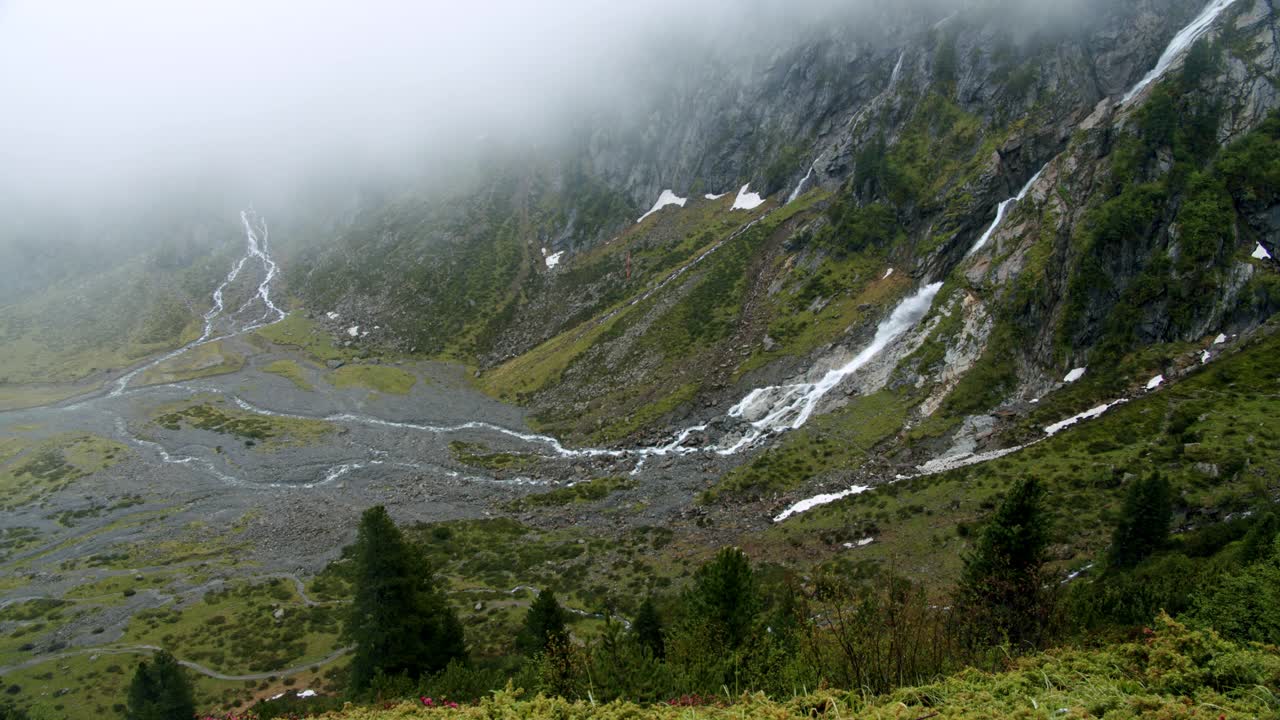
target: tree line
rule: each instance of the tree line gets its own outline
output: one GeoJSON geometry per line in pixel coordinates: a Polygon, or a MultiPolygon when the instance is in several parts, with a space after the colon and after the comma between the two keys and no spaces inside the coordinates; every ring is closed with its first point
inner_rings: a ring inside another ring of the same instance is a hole
{"type": "MultiPolygon", "coordinates": [[[[757,691],[783,698],[825,685],[876,693],[925,682],[968,666],[997,671],[1015,656],[1063,643],[1115,640],[1167,610],[1241,640],[1280,642],[1280,518],[1266,506],[1254,515],[1170,539],[1174,497],[1168,480],[1156,473],[1131,481],[1108,552],[1090,578],[1069,583],[1047,569],[1051,529],[1044,487],[1033,478],[1014,483],[977,536],[955,587],[940,593],[886,571],[863,574],[825,570],[803,579],[765,577],[740,548],[722,548],[678,595],[645,597],[630,622],[606,615],[604,630],[591,640],[572,635],[570,617],[549,587],[541,590],[529,606],[514,645],[517,656],[473,659],[468,653],[464,627],[420,549],[408,540],[381,506],[364,512],[352,553],[355,588],[343,634],[355,648],[347,675],[347,699],[366,702],[422,696],[471,701],[508,685],[564,697],[647,702],[757,691]]],[[[181,667],[166,653],[140,665],[128,695],[130,720],[189,719],[190,686],[181,667]]],[[[298,703],[259,703],[259,717],[275,717],[272,708],[298,710],[298,703]]]]}

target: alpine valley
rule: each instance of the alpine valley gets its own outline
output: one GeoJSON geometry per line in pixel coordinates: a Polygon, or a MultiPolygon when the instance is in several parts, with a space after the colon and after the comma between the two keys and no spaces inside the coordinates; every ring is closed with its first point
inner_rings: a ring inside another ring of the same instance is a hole
{"type": "Polygon", "coordinates": [[[195,708],[217,716],[393,718],[439,713],[471,717],[1277,717],[1280,705],[1280,246],[1280,7],[1275,0],[1070,0],[1055,11],[1021,0],[874,3],[740,43],[653,50],[658,75],[626,100],[578,111],[548,140],[484,139],[442,178],[325,185],[251,204],[205,198],[3,231],[0,253],[0,718],[169,717],[136,714],[137,661],[166,650],[193,684],[195,708]],[[458,654],[366,672],[370,640],[359,620],[377,508],[466,639],[458,654]]]}

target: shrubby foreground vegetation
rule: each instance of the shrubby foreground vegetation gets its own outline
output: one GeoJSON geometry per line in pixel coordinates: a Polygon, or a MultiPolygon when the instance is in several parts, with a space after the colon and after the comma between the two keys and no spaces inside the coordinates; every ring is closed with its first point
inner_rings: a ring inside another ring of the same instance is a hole
{"type": "MultiPolygon", "coordinates": [[[[804,577],[769,572],[737,548],[725,548],[696,572],[682,593],[645,598],[631,620],[609,617],[598,637],[577,637],[551,588],[539,592],[508,655],[470,656],[463,626],[419,547],[404,536],[379,506],[366,512],[345,570],[355,590],[346,621],[346,637],[355,645],[343,695],[303,698],[291,695],[257,704],[244,718],[302,717],[397,718],[439,711],[465,717],[1021,717],[1275,717],[1280,705],[1280,517],[1266,501],[1244,516],[1172,537],[1168,481],[1154,473],[1132,483],[1109,551],[1091,576],[1064,580],[1046,570],[1050,523],[1045,488],[1033,478],[1018,482],[979,532],[957,585],[939,593],[886,572],[821,570],[804,577]]],[[[130,718],[179,717],[133,710],[157,707],[145,689],[184,697],[156,677],[159,668],[176,669],[163,655],[139,669],[128,699],[130,718]]]]}

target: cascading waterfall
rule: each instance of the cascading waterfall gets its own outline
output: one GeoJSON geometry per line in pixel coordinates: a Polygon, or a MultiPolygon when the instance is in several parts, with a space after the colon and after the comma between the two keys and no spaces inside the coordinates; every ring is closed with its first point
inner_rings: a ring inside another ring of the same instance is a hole
{"type": "Polygon", "coordinates": [[[797,185],[787,198],[786,204],[793,202],[799,197],[812,177],[814,170],[814,165],[811,164],[805,176],[801,179],[797,185]]]}
{"type": "Polygon", "coordinates": [[[965,257],[970,257],[985,245],[1003,220],[1009,208],[1018,201],[1022,200],[1047,167],[1047,165],[1036,172],[1016,195],[998,204],[993,222],[971,247],[965,257]]]}
{"type": "Polygon", "coordinates": [[[1156,65],[1123,96],[1120,104],[1127,104],[1144,89],[1164,75],[1176,60],[1200,39],[1212,26],[1221,14],[1237,0],[1210,0],[1202,12],[1177,34],[1173,38],[1158,60],[1156,65]]]}
{"type": "MultiPolygon", "coordinates": [[[[322,418],[330,422],[371,425],[438,434],[480,430],[504,435],[527,443],[544,445],[555,455],[565,458],[638,458],[637,472],[647,457],[711,452],[723,455],[735,454],[769,435],[802,427],[811,417],[824,397],[844,380],[862,368],[919,323],[928,312],[942,284],[938,281],[926,283],[903,301],[880,324],[871,342],[849,362],[824,374],[818,381],[763,387],[752,390],[728,411],[728,417],[745,421],[745,428],[716,444],[694,445],[684,444],[711,426],[709,422],[684,428],[662,445],[621,449],[567,448],[554,437],[522,432],[485,422],[470,422],[450,427],[384,420],[375,417],[343,413],[322,418]]],[[[110,396],[119,396],[136,375],[198,345],[255,329],[283,319],[286,313],[272,302],[269,288],[279,269],[266,248],[269,234],[265,221],[250,210],[240,214],[246,237],[246,251],[213,292],[211,309],[204,315],[205,325],[201,338],[119,378],[110,396]],[[226,314],[224,292],[250,262],[259,262],[265,274],[254,295],[233,313],[226,314]],[[260,301],[263,313],[244,325],[239,319],[260,301]],[[229,325],[225,334],[215,337],[218,322],[229,325]]],[[[1212,0],[1200,14],[1174,37],[1154,68],[1124,95],[1124,104],[1161,77],[1235,0],[1212,0]]],[[[965,255],[971,256],[987,244],[1015,203],[1024,198],[1046,168],[1042,168],[1012,197],[998,204],[993,220],[965,255]]],[[[833,493],[803,500],[776,519],[780,519],[868,488],[858,487],[843,493],[833,493]]],[[[647,298],[716,250],[724,240],[644,294],[647,298]]],[[[335,466],[327,471],[322,484],[366,465],[354,462],[335,466]]],[[[165,462],[205,466],[206,461],[191,457],[164,457],[165,462]]],[[[269,415],[285,415],[254,406],[236,397],[235,402],[244,410],[269,415]]],[[[812,166],[789,200],[796,198],[814,171],[812,166]]],[[[890,83],[897,80],[904,57],[900,55],[890,83]]],[[[382,460],[369,460],[368,465],[382,465],[382,460]]],[[[754,222],[734,234],[745,232],[754,222]]],[[[210,467],[214,475],[223,475],[210,467]]]]}
{"type": "MultiPolygon", "coordinates": [[[[1121,104],[1126,104],[1135,97],[1145,88],[1162,77],[1177,59],[1211,28],[1214,22],[1236,0],[1211,0],[1200,14],[1174,36],[1153,69],[1135,84],[1123,97],[1121,104]]],[[[824,494],[800,500],[774,518],[774,522],[780,522],[793,515],[867,490],[867,486],[855,486],[846,491],[824,494]]],[[[1045,164],[1031,179],[1015,197],[999,204],[995,219],[966,255],[971,255],[984,245],[999,226],[1011,205],[1025,196],[1032,186],[1049,165],[1045,164]]],[[[1045,428],[1046,433],[1050,436],[1070,424],[1099,415],[1112,405],[1108,404],[1045,428]]],[[[1024,446],[988,452],[987,457],[997,457],[1017,451],[1024,446]]],[[[975,458],[964,463],[970,464],[975,458]]]]}
{"type": "Polygon", "coordinates": [[[251,210],[240,212],[246,238],[246,252],[234,264],[223,280],[213,291],[211,308],[203,315],[204,325],[201,335],[197,339],[127,373],[116,380],[108,397],[120,397],[138,375],[180,355],[195,347],[232,336],[249,332],[282,320],[287,314],[272,302],[270,295],[270,286],[278,272],[278,265],[269,255],[267,245],[269,231],[265,220],[251,210]],[[254,294],[233,313],[226,314],[224,293],[228,286],[235,282],[249,261],[256,261],[261,264],[264,275],[254,294]],[[263,312],[249,323],[237,326],[237,320],[258,302],[262,302],[263,312]],[[226,331],[220,335],[216,334],[220,322],[226,325],[226,331]]]}
{"type": "Polygon", "coordinates": [[[748,420],[756,432],[749,433],[729,447],[716,449],[723,454],[728,454],[748,445],[765,433],[779,430],[798,429],[810,418],[821,399],[844,379],[863,367],[878,355],[881,351],[922,319],[929,309],[942,283],[928,283],[915,293],[900,302],[887,319],[881,322],[871,343],[844,366],[828,371],[818,382],[766,387],[755,389],[729,410],[729,416],[748,420]]]}
{"type": "Polygon", "coordinates": [[[900,76],[904,61],[905,55],[905,51],[902,51],[892,71],[890,78],[888,87],[892,88],[896,86],[900,76]]]}

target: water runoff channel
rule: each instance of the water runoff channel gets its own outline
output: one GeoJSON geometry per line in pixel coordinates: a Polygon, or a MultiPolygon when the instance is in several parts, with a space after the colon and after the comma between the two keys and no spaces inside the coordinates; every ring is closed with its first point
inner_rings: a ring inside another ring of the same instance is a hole
{"type": "MultiPolygon", "coordinates": [[[[319,417],[279,412],[257,406],[226,391],[196,384],[185,384],[187,390],[227,395],[242,410],[261,415],[326,421],[339,424],[377,426],[421,433],[443,434],[482,431],[513,438],[559,458],[628,458],[637,460],[632,474],[639,473],[648,458],[706,453],[728,456],[756,447],[766,439],[804,426],[830,392],[914,328],[930,310],[943,281],[934,277],[904,299],[880,322],[870,343],[845,364],[825,372],[816,380],[754,388],[726,411],[736,429],[715,442],[696,442],[711,425],[712,421],[686,427],[662,444],[624,448],[567,448],[558,439],[482,421],[440,425],[391,420],[359,413],[340,413],[319,417]]],[[[73,411],[104,397],[114,398],[163,386],[130,387],[136,376],[201,345],[248,333],[283,320],[287,314],[272,299],[271,290],[280,268],[269,252],[269,230],[266,220],[251,209],[241,213],[246,249],[211,295],[211,308],[205,313],[202,334],[195,340],[120,376],[106,394],[60,407],[73,411]],[[262,276],[253,295],[234,310],[228,308],[223,293],[250,267],[257,265],[262,276]]],[[[1168,71],[1236,0],[1211,0],[1200,13],[1172,39],[1155,66],[1124,95],[1118,104],[1127,105],[1168,71]]],[[[252,485],[256,487],[310,488],[332,481],[355,469],[384,464],[410,468],[427,467],[411,460],[394,460],[384,456],[364,462],[343,462],[324,469],[313,483],[282,485],[252,485]]],[[[965,254],[967,259],[986,245],[1011,210],[1029,193],[1052,159],[1028,180],[1018,193],[996,205],[994,218],[965,254]]],[[[152,450],[161,462],[196,466],[229,483],[239,480],[197,457],[173,455],[157,444],[130,437],[133,444],[152,450]]],[[[780,521],[818,505],[871,489],[856,485],[845,491],[815,496],[798,502],[773,519],[780,521]]],[[[696,259],[700,261],[716,249],[717,245],[696,259]]],[[[454,477],[459,473],[441,469],[454,477]]],[[[1007,454],[1017,448],[995,453],[1007,454]]]]}

